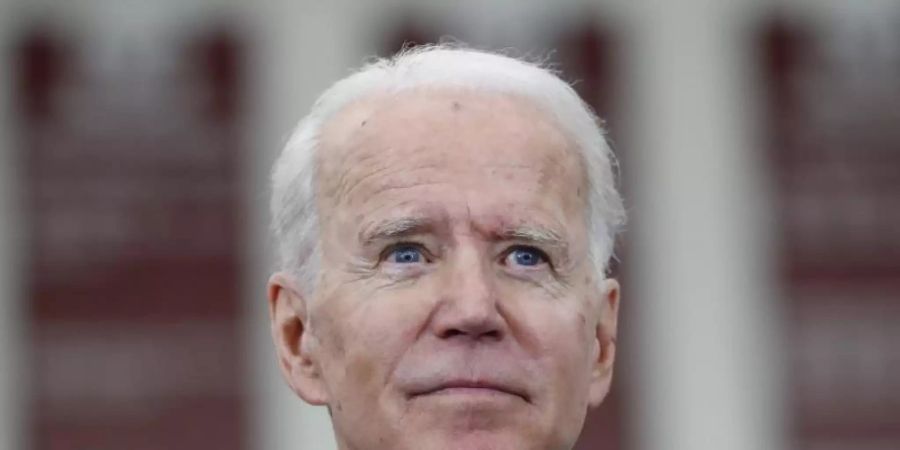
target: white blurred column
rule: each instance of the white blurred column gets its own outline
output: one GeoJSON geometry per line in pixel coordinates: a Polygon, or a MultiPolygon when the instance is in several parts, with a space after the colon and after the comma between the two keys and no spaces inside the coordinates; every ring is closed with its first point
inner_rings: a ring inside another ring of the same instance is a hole
{"type": "Polygon", "coordinates": [[[0,449],[26,449],[27,425],[25,418],[26,390],[23,384],[26,378],[24,374],[26,359],[24,334],[26,330],[25,300],[22,289],[21,248],[20,218],[16,198],[17,177],[12,132],[12,98],[10,52],[13,27],[12,17],[14,0],[0,0],[0,449]]]}
{"type": "Polygon", "coordinates": [[[777,450],[786,448],[779,343],[780,325],[771,246],[772,211],[767,203],[763,148],[756,141],[756,107],[752,41],[744,41],[754,12],[749,1],[694,0],[658,1],[634,4],[633,40],[627,77],[629,91],[625,96],[632,108],[626,140],[630,150],[624,170],[632,181],[631,216],[628,237],[632,249],[629,274],[623,288],[623,307],[630,311],[631,349],[634,374],[632,436],[638,450],[777,450]]]}
{"type": "Polygon", "coordinates": [[[318,95],[333,82],[348,74],[351,67],[359,66],[368,52],[374,51],[370,32],[377,24],[375,10],[385,4],[339,0],[331,2],[284,0],[268,0],[259,2],[246,2],[245,13],[250,20],[253,38],[252,60],[248,65],[250,72],[249,96],[252,100],[249,147],[253,149],[245,165],[247,246],[246,297],[248,376],[251,386],[250,432],[246,448],[266,450],[330,450],[336,448],[330,421],[325,408],[308,406],[288,389],[278,370],[269,328],[265,284],[274,265],[274,250],[269,236],[268,179],[271,166],[298,120],[305,115],[318,95]]]}

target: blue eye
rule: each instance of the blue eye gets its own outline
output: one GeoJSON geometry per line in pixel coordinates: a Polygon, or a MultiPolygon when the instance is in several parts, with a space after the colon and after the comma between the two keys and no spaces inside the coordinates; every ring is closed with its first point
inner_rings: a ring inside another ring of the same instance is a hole
{"type": "Polygon", "coordinates": [[[516,247],[507,255],[507,263],[513,263],[522,266],[535,266],[546,262],[546,258],[543,252],[537,249],[530,247],[516,247]]]}
{"type": "Polygon", "coordinates": [[[386,258],[388,262],[402,264],[411,264],[420,262],[424,259],[422,252],[418,247],[410,245],[402,245],[395,248],[389,252],[386,258]]]}

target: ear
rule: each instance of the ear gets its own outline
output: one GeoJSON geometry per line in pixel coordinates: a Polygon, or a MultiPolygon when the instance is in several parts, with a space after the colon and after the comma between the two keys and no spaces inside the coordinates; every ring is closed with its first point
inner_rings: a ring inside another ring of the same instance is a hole
{"type": "Polygon", "coordinates": [[[616,348],[616,339],[620,292],[618,282],[613,279],[605,279],[601,291],[601,297],[599,317],[595,331],[595,342],[597,351],[595,355],[591,377],[589,395],[589,403],[592,408],[597,407],[603,400],[609,392],[612,379],[616,348]]]}
{"type": "Polygon", "coordinates": [[[328,398],[319,362],[316,357],[314,338],[309,332],[306,300],[294,285],[291,276],[282,272],[271,275],[268,284],[268,298],[271,330],[281,371],[292,390],[306,402],[315,405],[323,405],[327,403],[328,398]]]}

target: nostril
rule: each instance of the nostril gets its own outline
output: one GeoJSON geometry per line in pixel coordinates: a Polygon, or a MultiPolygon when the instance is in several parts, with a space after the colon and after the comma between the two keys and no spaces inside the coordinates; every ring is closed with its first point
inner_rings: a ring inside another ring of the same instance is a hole
{"type": "Polygon", "coordinates": [[[501,336],[501,334],[499,330],[494,330],[483,334],[482,336],[495,339],[499,339],[501,336]]]}
{"type": "Polygon", "coordinates": [[[500,330],[494,329],[489,331],[477,332],[469,332],[456,328],[451,328],[444,331],[440,336],[444,339],[449,339],[457,337],[466,337],[477,340],[480,339],[499,340],[502,334],[500,330]]]}
{"type": "Polygon", "coordinates": [[[451,338],[462,335],[465,335],[466,333],[458,329],[452,328],[454,329],[449,329],[444,332],[442,337],[445,338],[451,338]]]}

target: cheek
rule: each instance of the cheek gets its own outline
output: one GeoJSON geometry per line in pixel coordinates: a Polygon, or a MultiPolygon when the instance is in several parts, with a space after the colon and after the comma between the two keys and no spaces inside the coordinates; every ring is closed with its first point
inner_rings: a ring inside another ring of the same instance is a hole
{"type": "Polygon", "coordinates": [[[588,408],[589,402],[591,366],[589,362],[592,344],[585,331],[585,324],[581,312],[568,313],[555,327],[548,327],[545,331],[549,347],[555,351],[545,356],[546,369],[551,373],[551,378],[547,383],[547,402],[546,415],[548,423],[553,423],[561,430],[569,430],[561,434],[578,433],[588,408]]]}
{"type": "Polygon", "coordinates": [[[500,297],[512,300],[508,302],[512,325],[519,330],[521,344],[532,354],[553,360],[565,358],[570,365],[577,360],[579,368],[584,365],[592,334],[589,329],[587,309],[588,307],[578,294],[571,289],[557,282],[552,288],[545,286],[552,283],[529,283],[516,281],[507,283],[507,287],[500,292],[500,297]]]}
{"type": "Polygon", "coordinates": [[[352,296],[334,297],[328,320],[323,323],[329,329],[321,335],[332,342],[321,343],[326,355],[326,382],[333,385],[332,393],[338,398],[349,400],[365,398],[372,401],[384,392],[394,368],[413,343],[428,313],[421,307],[415,307],[427,303],[411,297],[411,293],[397,291],[388,293],[374,291],[358,284],[352,296]]]}
{"type": "Polygon", "coordinates": [[[538,307],[534,307],[528,312],[529,322],[533,324],[531,334],[536,342],[541,361],[549,378],[548,388],[555,389],[554,397],[568,402],[572,397],[581,395],[582,390],[586,391],[591,367],[590,363],[593,346],[593,334],[589,331],[585,313],[578,307],[575,299],[553,299],[538,307]]]}

